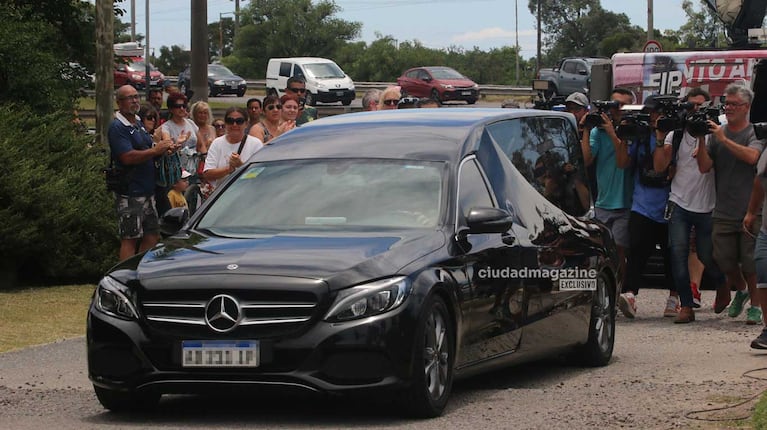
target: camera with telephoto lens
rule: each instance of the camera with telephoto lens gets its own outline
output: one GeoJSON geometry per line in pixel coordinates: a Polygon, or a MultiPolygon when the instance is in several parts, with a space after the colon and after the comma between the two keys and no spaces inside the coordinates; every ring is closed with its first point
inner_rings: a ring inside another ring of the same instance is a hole
{"type": "Polygon", "coordinates": [[[548,99],[541,98],[534,100],[534,109],[543,110],[554,110],[554,106],[565,105],[566,98],[563,96],[554,96],[548,99]]]}
{"type": "Polygon", "coordinates": [[[754,132],[757,139],[764,140],[762,139],[767,139],[767,122],[761,122],[757,123],[753,123],[754,132]]]}
{"type": "Polygon", "coordinates": [[[584,126],[587,128],[591,128],[598,127],[603,125],[603,120],[601,114],[605,112],[609,114],[609,110],[613,108],[620,108],[620,102],[616,101],[594,101],[592,104],[597,111],[587,114],[584,120],[584,126]]]}
{"type": "Polygon", "coordinates": [[[680,102],[676,96],[654,96],[651,103],[644,106],[649,108],[654,112],[660,113],[661,115],[656,124],[657,129],[665,133],[684,127],[686,113],[695,106],[689,102],[680,102]]]}
{"type": "Polygon", "coordinates": [[[694,137],[701,137],[711,133],[711,130],[709,129],[708,120],[710,120],[717,124],[720,124],[719,119],[721,112],[719,108],[708,107],[689,114],[685,119],[686,127],[690,135],[694,137]]]}
{"type": "Polygon", "coordinates": [[[628,140],[631,144],[632,141],[641,137],[649,135],[650,131],[650,118],[649,114],[638,111],[625,111],[622,116],[620,124],[616,128],[616,135],[622,140],[628,140]]]}

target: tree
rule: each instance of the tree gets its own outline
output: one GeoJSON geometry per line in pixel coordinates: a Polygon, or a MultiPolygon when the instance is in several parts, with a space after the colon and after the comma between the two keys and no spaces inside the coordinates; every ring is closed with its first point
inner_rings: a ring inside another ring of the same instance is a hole
{"type": "Polygon", "coordinates": [[[231,18],[224,18],[217,22],[208,24],[209,54],[212,60],[213,57],[220,59],[232,54],[234,46],[234,20],[231,18]],[[223,49],[223,53],[219,52],[223,49]]]}
{"type": "Polygon", "coordinates": [[[163,46],[160,47],[160,56],[152,60],[153,64],[164,73],[173,75],[177,75],[187,67],[191,62],[191,52],[178,45],[172,45],[171,47],[163,46]]]}
{"type": "Polygon", "coordinates": [[[334,17],[340,8],[331,0],[321,0],[315,3],[310,0],[254,0],[241,11],[241,26],[238,30],[233,57],[223,61],[242,76],[259,77],[264,76],[268,59],[274,57],[311,56],[330,57],[347,41],[352,40],[358,36],[361,28],[361,23],[342,20],[334,17]]]}
{"type": "Polygon", "coordinates": [[[682,1],[682,8],[687,16],[687,20],[674,35],[679,41],[681,46],[687,49],[706,49],[727,46],[725,27],[716,15],[714,11],[709,8],[701,1],[696,8],[694,1],[689,0],[682,1]]]}

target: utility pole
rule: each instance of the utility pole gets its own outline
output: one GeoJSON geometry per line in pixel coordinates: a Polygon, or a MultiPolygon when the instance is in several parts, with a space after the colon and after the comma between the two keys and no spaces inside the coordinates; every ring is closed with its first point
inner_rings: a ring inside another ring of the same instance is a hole
{"type": "Polygon", "coordinates": [[[96,0],[95,22],[96,38],[96,124],[96,139],[97,145],[108,145],[107,138],[108,130],[114,114],[113,90],[114,77],[113,73],[114,65],[114,19],[113,0],[96,0]]]}
{"type": "Polygon", "coordinates": [[[653,7],[653,0],[648,0],[647,7],[647,17],[648,21],[647,32],[647,41],[654,40],[653,7]]]}
{"type": "Polygon", "coordinates": [[[149,4],[149,0],[145,0],[145,56],[144,60],[145,64],[145,77],[146,99],[148,102],[150,94],[151,77],[150,60],[150,23],[149,4]]]}
{"type": "Polygon", "coordinates": [[[515,41],[516,49],[516,66],[515,85],[519,86],[519,78],[520,66],[519,61],[520,55],[519,40],[518,35],[519,37],[518,24],[518,0],[515,0],[515,31],[516,43],[515,41]]]}
{"type": "Polygon", "coordinates": [[[207,101],[208,93],[207,71],[208,59],[208,51],[207,12],[207,0],[191,0],[191,88],[194,93],[191,101],[207,101]]]}
{"type": "Polygon", "coordinates": [[[131,0],[131,42],[135,42],[136,40],[136,8],[135,1],[137,0],[131,0]]]}
{"type": "Polygon", "coordinates": [[[239,26],[240,6],[240,0],[235,0],[235,4],[234,23],[234,27],[233,38],[236,39],[237,34],[239,26]]]}
{"type": "Polygon", "coordinates": [[[537,5],[537,45],[536,68],[536,76],[541,67],[541,1],[543,0],[538,0],[537,5]]]}

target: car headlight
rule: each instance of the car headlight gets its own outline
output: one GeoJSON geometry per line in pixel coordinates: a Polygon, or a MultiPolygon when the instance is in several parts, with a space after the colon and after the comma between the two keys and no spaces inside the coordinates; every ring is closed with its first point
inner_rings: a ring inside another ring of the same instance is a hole
{"type": "Polygon", "coordinates": [[[247,85],[247,81],[245,80],[241,80],[239,83],[239,85],[247,85]]]}
{"type": "Polygon", "coordinates": [[[479,85],[478,84],[474,84],[473,87],[475,90],[478,89],[479,89],[479,85]]]}
{"type": "Polygon", "coordinates": [[[226,85],[225,81],[223,80],[216,80],[212,83],[215,85],[217,85],[221,86],[226,85]]]}
{"type": "Polygon", "coordinates": [[[344,321],[368,317],[390,311],[400,306],[408,296],[411,290],[411,284],[405,276],[401,276],[377,281],[353,287],[340,291],[333,305],[324,319],[328,321],[344,321]]]}
{"type": "Polygon", "coordinates": [[[132,74],[130,78],[136,81],[140,81],[144,80],[144,77],[138,74],[132,74]]]}
{"type": "Polygon", "coordinates": [[[319,82],[317,82],[316,85],[317,88],[320,89],[324,89],[326,88],[326,84],[319,82]]]}
{"type": "Polygon", "coordinates": [[[454,88],[453,87],[453,85],[449,84],[440,84],[443,88],[450,89],[454,88]]]}
{"type": "Polygon", "coordinates": [[[95,294],[94,301],[95,308],[101,312],[114,317],[127,320],[138,319],[138,314],[135,307],[132,302],[128,297],[131,295],[128,287],[110,277],[106,276],[99,283],[95,294]]]}

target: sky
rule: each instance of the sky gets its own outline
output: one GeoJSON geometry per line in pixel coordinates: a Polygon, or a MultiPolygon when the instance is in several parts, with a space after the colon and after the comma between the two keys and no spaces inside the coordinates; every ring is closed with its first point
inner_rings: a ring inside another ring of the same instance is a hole
{"type": "MultiPolygon", "coordinates": [[[[535,16],[528,11],[528,0],[334,0],[341,10],[336,16],[347,21],[356,21],[362,23],[361,40],[369,43],[377,39],[377,34],[391,36],[398,41],[415,40],[430,48],[444,48],[457,45],[471,51],[475,46],[483,50],[515,44],[515,22],[518,21],[519,44],[524,58],[534,57],[536,50],[535,16]],[[514,9],[518,3],[518,20],[514,9]]],[[[122,21],[130,22],[130,2],[135,1],[136,13],[136,33],[145,34],[145,1],[149,1],[150,47],[158,51],[161,46],[179,45],[186,48],[190,47],[190,0],[127,0],[123,4],[126,11],[122,21]]],[[[681,7],[682,0],[654,0],[654,27],[659,30],[679,28],[685,20],[685,15],[681,7]]],[[[601,0],[602,7],[613,12],[627,14],[632,24],[647,28],[647,0],[601,0]]],[[[232,17],[235,6],[233,0],[208,0],[208,22],[217,22],[221,16],[232,17]]],[[[248,0],[240,0],[241,7],[248,4],[248,0]]]]}

